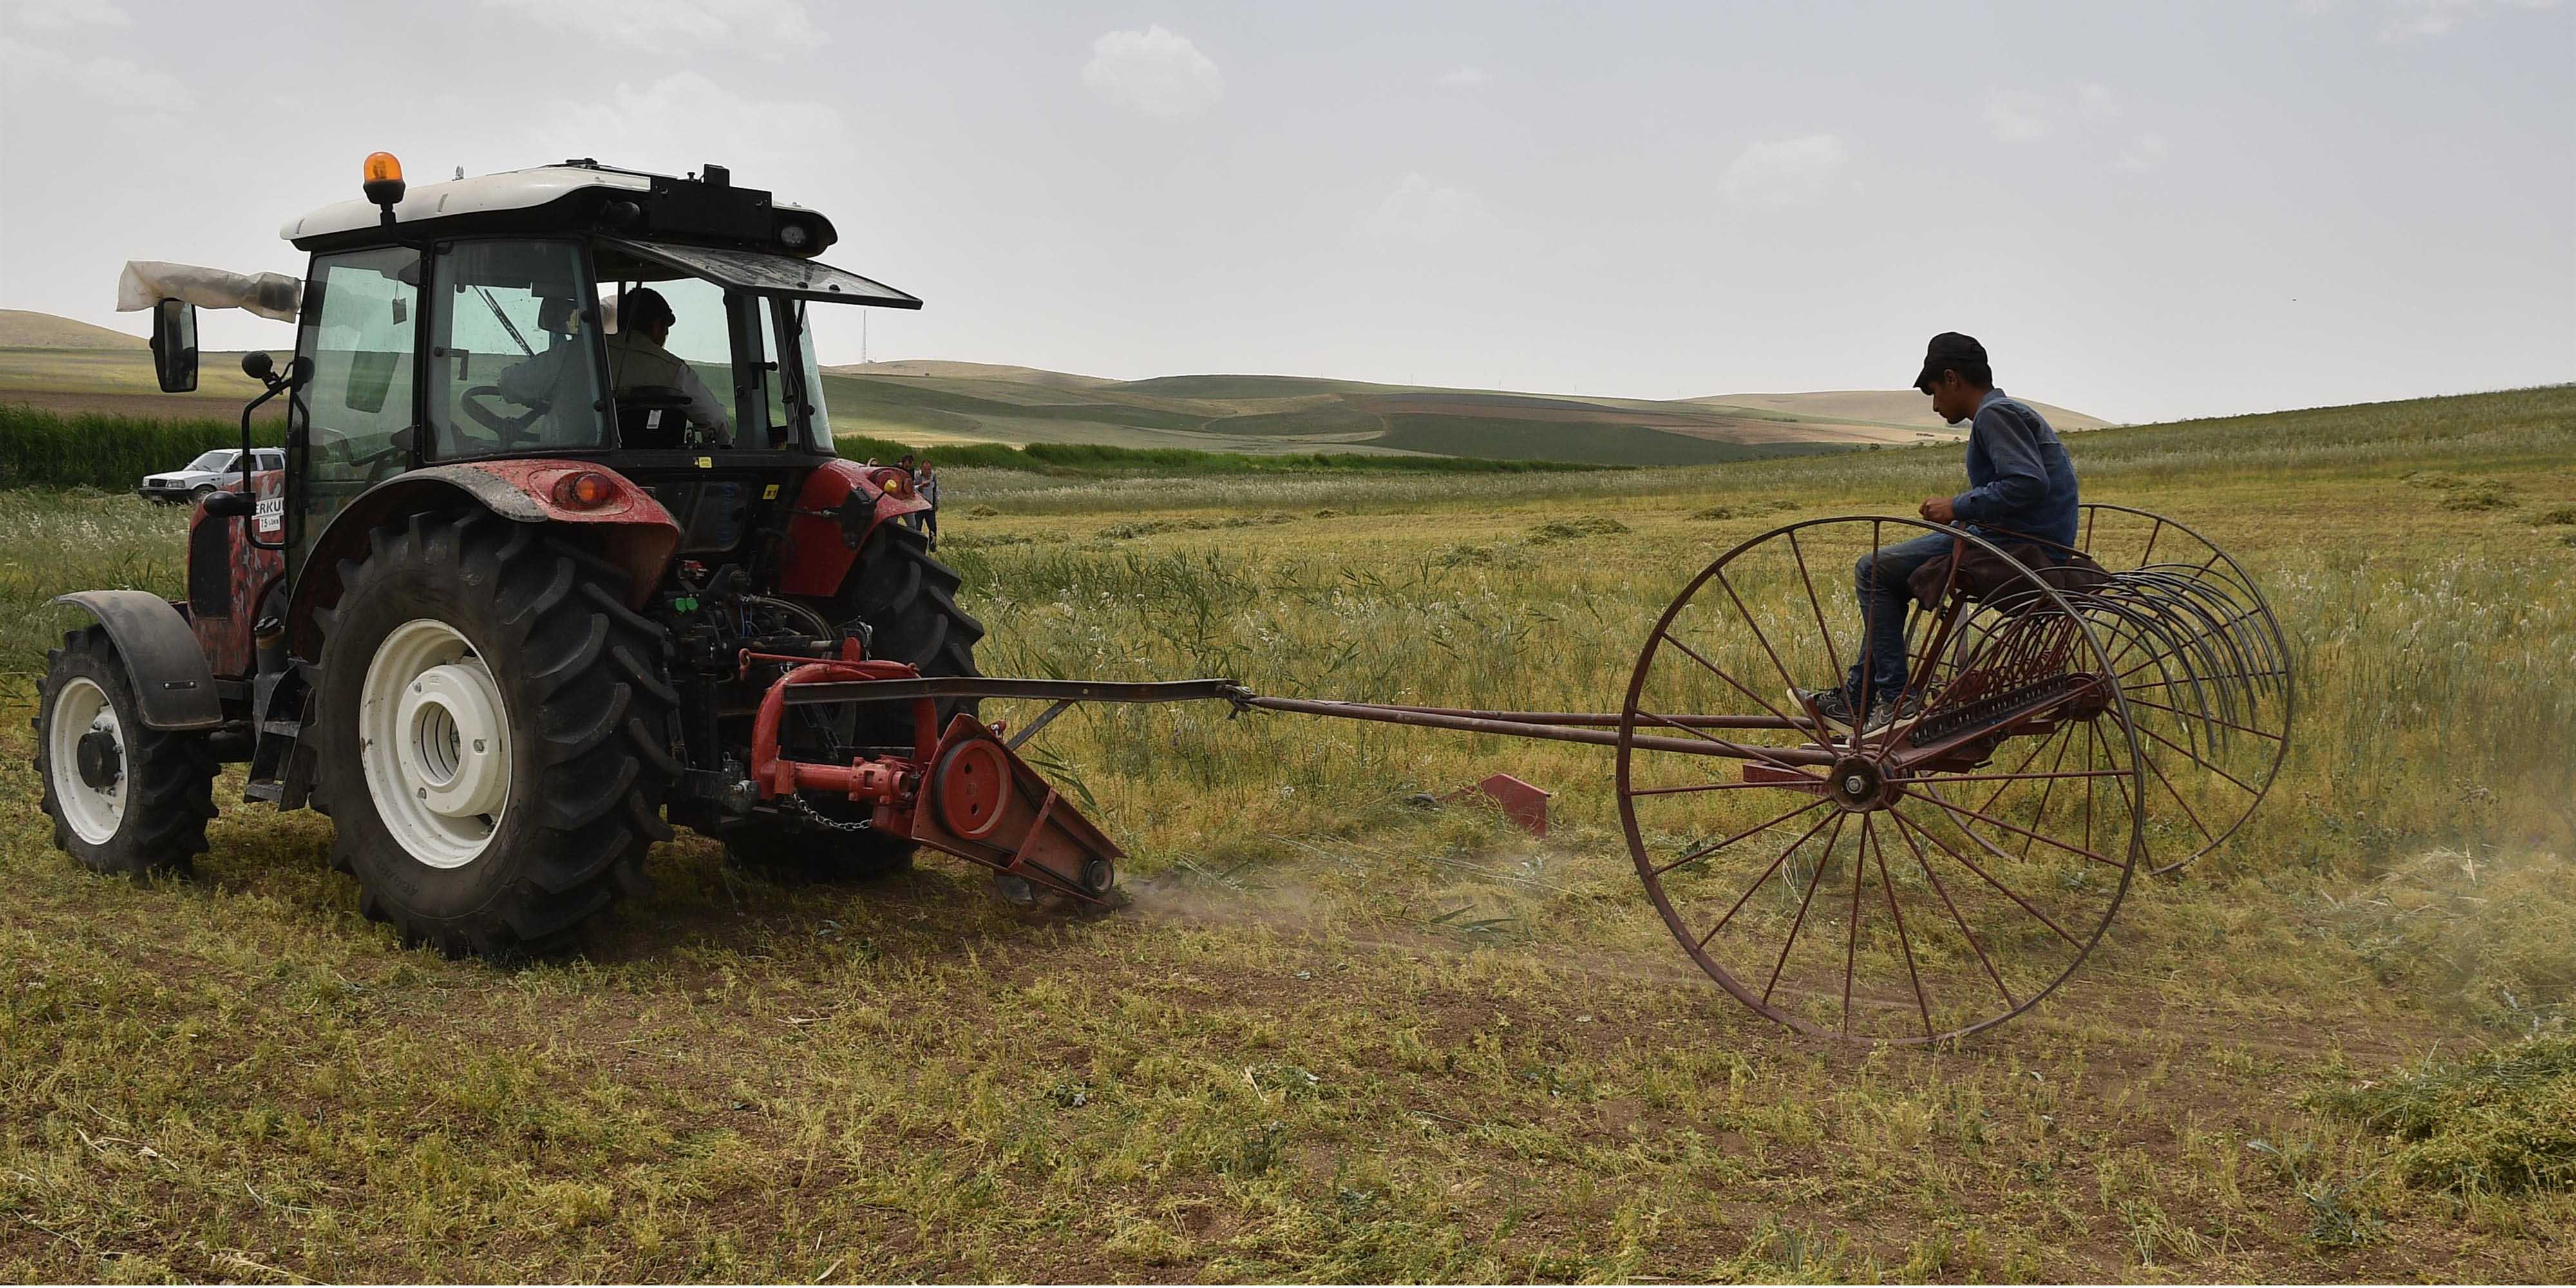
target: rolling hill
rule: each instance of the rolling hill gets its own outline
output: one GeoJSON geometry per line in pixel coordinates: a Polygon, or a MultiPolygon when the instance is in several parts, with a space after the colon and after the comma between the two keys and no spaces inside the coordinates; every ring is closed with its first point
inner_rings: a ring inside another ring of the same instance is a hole
{"type": "Polygon", "coordinates": [[[146,350],[149,342],[143,337],[36,311],[0,308],[0,349],[146,350]]]}
{"type": "MultiPolygon", "coordinates": [[[[1688,401],[1714,407],[1773,411],[1930,430],[1946,428],[1930,410],[1929,399],[1916,390],[1827,391],[1775,394],[1719,394],[1688,401]]],[[[2044,415],[2055,429],[2068,432],[2103,428],[2115,423],[2053,405],[2024,399],[2044,415]]]]}
{"type": "MultiPolygon", "coordinates": [[[[1314,377],[1253,374],[1197,374],[1119,381],[981,363],[893,362],[827,368],[827,397],[836,428],[926,445],[983,441],[1094,443],[1241,452],[1383,452],[1641,465],[1692,464],[1959,437],[1917,406],[1900,419],[1886,403],[1913,393],[1856,395],[1882,404],[1802,406],[1803,395],[1752,395],[1725,404],[1700,400],[1658,401],[1392,385],[1314,377]],[[1885,420],[1855,411],[1886,411],[1885,420]]],[[[2086,427],[2101,422],[2067,413],[2086,427]]]]}
{"type": "MultiPolygon", "coordinates": [[[[1618,465],[1682,465],[1957,439],[1960,432],[1934,422],[1920,396],[1909,391],[1733,395],[1669,401],[1394,385],[1301,376],[1211,373],[1123,381],[1002,364],[909,360],[824,368],[825,393],[835,430],[929,447],[977,442],[1094,444],[1257,454],[1372,453],[1545,460],[1618,465]]],[[[0,310],[0,398],[56,409],[160,418],[230,416],[255,389],[223,355],[207,354],[196,395],[159,395],[141,339],[47,314],[0,310]]],[[[2064,428],[2089,428],[2103,423],[2080,414],[2043,407],[2064,428]]]]}

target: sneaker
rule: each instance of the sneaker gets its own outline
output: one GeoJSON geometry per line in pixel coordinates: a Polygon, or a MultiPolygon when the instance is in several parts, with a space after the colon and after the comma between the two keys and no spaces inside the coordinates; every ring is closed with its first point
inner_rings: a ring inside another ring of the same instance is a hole
{"type": "Polygon", "coordinates": [[[1874,733],[1891,725],[1910,726],[1922,713],[1921,694],[1909,693],[1899,698],[1881,694],[1875,697],[1866,727],[1867,731],[1874,733]]]}
{"type": "Polygon", "coordinates": [[[1850,695],[1840,686],[1823,689],[1792,690],[1792,698],[1805,707],[1811,707],[1817,715],[1830,725],[1850,732],[1853,722],[1853,705],[1850,695]]]}
{"type": "MultiPolygon", "coordinates": [[[[1836,687],[1827,689],[1793,690],[1793,697],[1814,709],[1827,723],[1849,733],[1854,730],[1852,698],[1846,690],[1836,687]]],[[[1919,695],[1909,694],[1900,699],[1884,693],[1874,694],[1867,721],[1861,728],[1866,732],[1875,732],[1893,723],[1909,723],[1920,715],[1919,695]]]]}

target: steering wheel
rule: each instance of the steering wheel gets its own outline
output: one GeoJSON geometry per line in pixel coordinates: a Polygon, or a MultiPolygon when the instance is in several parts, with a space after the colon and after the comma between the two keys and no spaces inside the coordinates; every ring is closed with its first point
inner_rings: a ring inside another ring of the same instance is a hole
{"type": "Polygon", "coordinates": [[[353,450],[352,445],[360,440],[350,436],[327,430],[315,430],[310,441],[313,451],[320,459],[351,469],[365,469],[361,485],[370,486],[388,476],[387,465],[409,452],[412,443],[406,430],[387,436],[383,446],[373,451],[361,452],[353,450]]]}
{"type": "Polygon", "coordinates": [[[504,451],[514,447],[521,433],[549,410],[550,403],[542,399],[533,400],[525,413],[513,418],[484,403],[485,398],[508,400],[508,396],[495,385],[471,387],[462,393],[459,404],[469,418],[495,434],[498,447],[504,451]]]}

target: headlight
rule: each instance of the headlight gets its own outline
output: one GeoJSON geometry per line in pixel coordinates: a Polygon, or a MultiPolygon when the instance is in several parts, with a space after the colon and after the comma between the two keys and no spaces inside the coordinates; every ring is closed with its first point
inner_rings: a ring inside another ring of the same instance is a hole
{"type": "Polygon", "coordinates": [[[778,232],[778,240],[782,247],[789,251],[800,251],[810,246],[813,236],[811,230],[804,223],[791,221],[782,224],[778,232]]]}

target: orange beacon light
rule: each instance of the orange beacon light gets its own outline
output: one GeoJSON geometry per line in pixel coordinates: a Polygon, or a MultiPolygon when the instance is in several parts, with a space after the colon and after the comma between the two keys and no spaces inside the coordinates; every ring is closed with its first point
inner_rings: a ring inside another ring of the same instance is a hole
{"type": "Polygon", "coordinates": [[[368,154],[362,166],[363,192],[367,200],[383,208],[386,222],[392,222],[392,206],[402,199],[406,187],[398,159],[388,152],[380,151],[368,154]]]}

